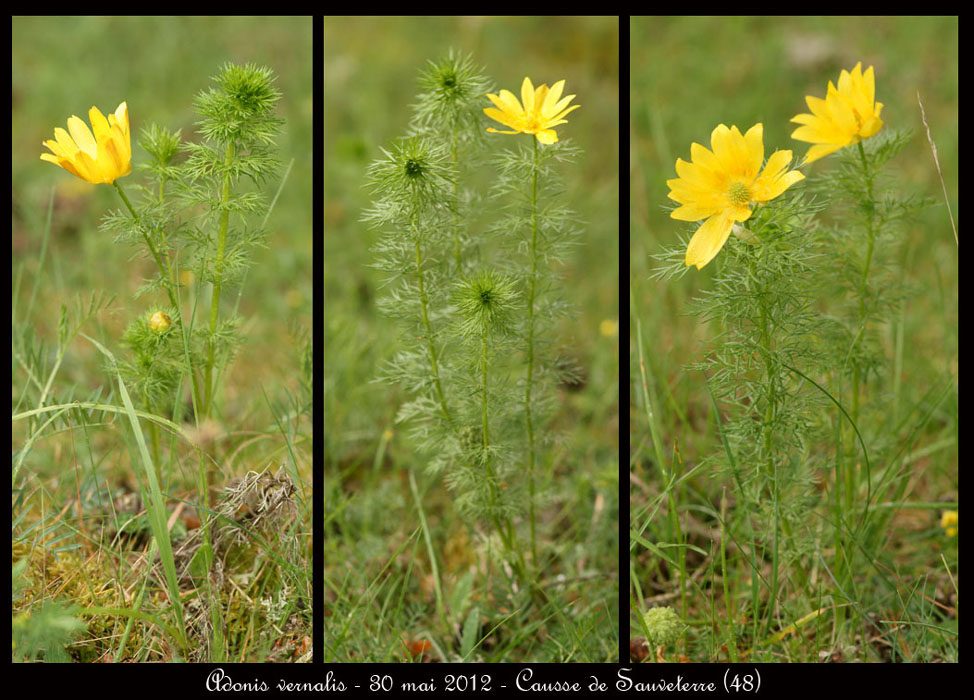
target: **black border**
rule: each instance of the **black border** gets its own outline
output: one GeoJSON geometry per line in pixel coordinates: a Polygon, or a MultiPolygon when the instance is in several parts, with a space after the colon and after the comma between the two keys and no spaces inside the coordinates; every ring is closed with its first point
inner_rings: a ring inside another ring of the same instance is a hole
{"type": "Polygon", "coordinates": [[[619,363],[618,408],[619,452],[618,457],[619,563],[618,573],[618,633],[619,637],[618,664],[629,664],[629,534],[630,530],[629,471],[629,424],[628,415],[630,383],[628,377],[629,355],[629,322],[630,316],[628,303],[629,235],[629,186],[628,129],[630,106],[629,89],[630,69],[629,16],[620,16],[619,21],[619,191],[618,216],[619,254],[618,267],[619,285],[617,298],[618,314],[619,363]],[[625,304],[625,321],[623,322],[623,304],[625,304]],[[623,240],[627,243],[623,254],[623,240]],[[624,420],[623,406],[626,410],[624,420]]]}

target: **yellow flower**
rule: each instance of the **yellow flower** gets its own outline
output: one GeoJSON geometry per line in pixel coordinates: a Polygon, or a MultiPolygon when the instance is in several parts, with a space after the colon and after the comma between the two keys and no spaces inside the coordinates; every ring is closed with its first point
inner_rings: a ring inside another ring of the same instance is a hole
{"type": "Polygon", "coordinates": [[[545,83],[535,89],[529,78],[525,76],[521,89],[521,103],[509,90],[501,90],[499,95],[489,94],[487,96],[497,108],[484,108],[485,115],[515,130],[503,131],[488,127],[487,132],[509,134],[533,134],[543,144],[552,144],[558,141],[557,135],[552,127],[568,122],[563,118],[581,105],[576,105],[566,108],[576,95],[571,95],[561,98],[566,80],[557,81],[550,89],[545,83]]]}
{"type": "Polygon", "coordinates": [[[954,510],[944,510],[942,514],[940,525],[945,531],[945,534],[949,537],[953,537],[957,535],[958,531],[958,511],[954,510]]]}
{"type": "Polygon", "coordinates": [[[672,218],[685,221],[706,220],[694,234],[687,249],[686,266],[695,265],[699,270],[712,260],[725,244],[736,222],[743,222],[751,216],[753,203],[768,201],[780,196],[788,187],[805,178],[801,172],[787,170],[793,154],[790,150],[775,150],[764,166],[763,125],[758,123],[742,135],[736,126],[729,128],[723,124],[718,125],[711,134],[712,151],[696,143],[691,144],[691,163],[677,159],[676,168],[679,178],[666,181],[671,190],[668,196],[682,205],[670,213],[672,218]]]}
{"type": "Polygon", "coordinates": [[[883,103],[874,102],[875,92],[874,70],[871,65],[863,74],[860,61],[851,72],[843,70],[840,75],[837,88],[829,81],[826,99],[806,95],[806,101],[812,113],[797,114],[791,121],[802,125],[791,134],[793,139],[816,144],[810,148],[806,157],[806,162],[812,162],[845,147],[875,135],[883,125],[880,115],[883,103]]]}
{"type": "Polygon", "coordinates": [[[605,337],[614,337],[618,331],[618,321],[613,319],[606,319],[601,321],[600,326],[600,334],[605,337]]]}
{"type": "Polygon", "coordinates": [[[42,143],[54,154],[43,153],[39,158],[58,165],[79,178],[94,184],[110,184],[119,178],[131,173],[131,152],[129,122],[126,102],[122,102],[113,114],[109,114],[107,119],[95,106],[90,109],[89,118],[95,135],[79,117],[73,115],[68,121],[68,132],[61,128],[55,128],[55,140],[48,140],[42,143]]]}

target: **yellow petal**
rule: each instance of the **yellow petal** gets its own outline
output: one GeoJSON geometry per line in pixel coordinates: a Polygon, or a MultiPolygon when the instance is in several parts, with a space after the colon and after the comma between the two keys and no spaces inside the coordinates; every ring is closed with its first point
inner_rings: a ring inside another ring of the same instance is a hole
{"type": "Polygon", "coordinates": [[[497,95],[488,93],[487,96],[494,105],[502,111],[507,110],[507,107],[504,101],[497,95]]]}
{"type": "Polygon", "coordinates": [[[730,144],[731,132],[725,124],[720,124],[712,131],[711,138],[711,149],[718,161],[720,169],[730,176],[733,172],[733,165],[734,161],[731,152],[731,146],[730,144]]]}
{"type": "Polygon", "coordinates": [[[534,100],[532,109],[537,114],[542,114],[542,108],[548,94],[549,89],[546,84],[543,84],[535,90],[534,100]]]}
{"type": "Polygon", "coordinates": [[[563,79],[555,83],[548,92],[542,106],[542,113],[547,115],[550,114],[557,114],[559,110],[554,108],[561,97],[564,87],[566,81],[563,79]]]}
{"type": "Polygon", "coordinates": [[[792,152],[788,150],[778,150],[770,157],[762,175],[756,180],[751,190],[755,201],[761,202],[768,201],[779,196],[788,188],[805,177],[800,171],[795,170],[787,171],[789,165],[792,159],[792,152]]]}
{"type": "Polygon", "coordinates": [[[67,158],[73,157],[79,150],[78,146],[68,133],[62,128],[55,128],[55,138],[57,144],[67,158]]]}
{"type": "Polygon", "coordinates": [[[842,70],[839,77],[837,91],[844,96],[851,96],[853,88],[853,78],[848,71],[842,70]]]}
{"type": "Polygon", "coordinates": [[[814,124],[821,120],[814,115],[806,113],[801,113],[790,119],[790,121],[796,123],[809,125],[814,124]]]}
{"type": "Polygon", "coordinates": [[[884,122],[877,116],[873,116],[865,121],[857,134],[862,138],[868,138],[876,134],[881,128],[884,122]]]}
{"type": "Polygon", "coordinates": [[[727,214],[732,221],[743,222],[750,218],[752,210],[747,204],[739,204],[737,205],[733,205],[727,209],[727,214]]]}
{"type": "Polygon", "coordinates": [[[677,159],[676,166],[676,170],[680,177],[690,185],[707,190],[717,189],[721,187],[722,178],[719,174],[696,163],[687,163],[681,159],[677,159]]]}
{"type": "Polygon", "coordinates": [[[731,232],[733,223],[727,214],[722,212],[711,217],[696,231],[689,243],[686,255],[686,266],[694,265],[700,270],[713,259],[725,244],[731,232]]]}
{"type": "Polygon", "coordinates": [[[843,132],[850,135],[854,134],[858,129],[858,123],[851,105],[845,99],[844,100],[833,85],[829,84],[829,92],[826,98],[829,119],[843,132]]]}
{"type": "Polygon", "coordinates": [[[796,140],[812,143],[828,143],[834,141],[834,136],[830,132],[822,130],[823,125],[817,124],[813,126],[802,126],[792,132],[791,137],[796,140]]]}
{"type": "Polygon", "coordinates": [[[516,117],[514,117],[509,114],[493,108],[484,108],[484,113],[496,121],[512,128],[516,128],[516,117]]]}
{"type": "MultiPolygon", "coordinates": [[[[552,119],[555,120],[560,120],[564,118],[568,114],[578,108],[582,105],[574,105],[555,115],[552,119]]],[[[569,100],[575,96],[572,95],[565,99],[569,100]]]]}
{"type": "Polygon", "coordinates": [[[718,160],[710,150],[694,141],[691,145],[691,158],[694,163],[701,167],[711,171],[717,171],[720,165],[718,160]]]}
{"type": "Polygon", "coordinates": [[[828,118],[828,111],[826,101],[823,99],[812,96],[806,96],[806,102],[812,114],[817,117],[822,118],[828,118]]]}
{"type": "Polygon", "coordinates": [[[875,100],[875,78],[873,66],[870,66],[863,74],[862,84],[863,88],[863,93],[866,102],[871,106],[875,100]]]}
{"type": "Polygon", "coordinates": [[[505,89],[501,89],[499,96],[499,102],[491,98],[495,103],[499,107],[504,111],[516,115],[522,115],[525,111],[512,93],[505,89]]]}
{"type": "Polygon", "coordinates": [[[96,142],[100,142],[109,138],[111,128],[107,119],[100,111],[97,107],[93,106],[89,111],[89,119],[96,142]]]}
{"type": "Polygon", "coordinates": [[[764,157],[763,134],[763,124],[759,123],[752,126],[744,136],[744,140],[746,149],[747,175],[752,178],[756,176],[760,170],[764,157]]]}
{"type": "Polygon", "coordinates": [[[534,95],[535,91],[531,81],[528,77],[525,77],[522,83],[521,92],[521,99],[524,111],[530,109],[534,104],[534,95]]]}
{"type": "Polygon", "coordinates": [[[127,107],[127,102],[123,101],[117,108],[115,112],[115,117],[121,127],[123,132],[127,138],[130,134],[129,119],[127,107]]]}
{"type": "Polygon", "coordinates": [[[810,163],[839,150],[845,145],[843,144],[818,144],[811,147],[806,155],[805,162],[810,163]]]}
{"type": "Polygon", "coordinates": [[[698,221],[712,216],[722,210],[715,207],[707,207],[695,202],[690,202],[682,205],[671,211],[670,217],[677,220],[686,221],[698,221]]]}
{"type": "Polygon", "coordinates": [[[554,143],[558,141],[557,133],[553,130],[543,130],[537,132],[536,136],[539,142],[543,144],[549,145],[554,143]]]}
{"type": "Polygon", "coordinates": [[[81,119],[76,116],[72,116],[68,121],[68,130],[74,142],[80,150],[93,159],[97,157],[97,147],[96,142],[91,132],[88,127],[81,119]]]}

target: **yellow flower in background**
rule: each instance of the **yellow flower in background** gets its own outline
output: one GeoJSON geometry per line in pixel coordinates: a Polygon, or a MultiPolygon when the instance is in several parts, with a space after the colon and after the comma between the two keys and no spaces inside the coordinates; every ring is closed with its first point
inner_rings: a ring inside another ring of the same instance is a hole
{"type": "Polygon", "coordinates": [[[617,334],[619,325],[617,320],[613,319],[606,319],[601,321],[600,326],[600,334],[605,337],[613,337],[617,334]]]}
{"type": "Polygon", "coordinates": [[[484,108],[485,114],[500,123],[513,129],[513,131],[503,131],[488,127],[487,132],[507,134],[533,134],[543,144],[552,144],[558,141],[558,136],[552,127],[568,122],[563,118],[581,105],[567,106],[574,98],[574,94],[561,98],[566,80],[557,81],[550,89],[545,83],[535,88],[529,78],[525,76],[521,89],[521,103],[509,90],[501,90],[499,95],[489,94],[487,96],[497,108],[484,108]]]}
{"type": "Polygon", "coordinates": [[[871,65],[863,74],[860,61],[851,72],[843,70],[840,75],[837,88],[829,81],[826,99],[806,95],[806,102],[811,112],[797,115],[790,120],[803,125],[792,133],[792,139],[817,144],[810,148],[806,157],[806,162],[812,162],[849,145],[855,144],[876,134],[883,125],[880,115],[883,104],[875,101],[874,69],[871,65]]]}
{"type": "Polygon", "coordinates": [[[52,152],[41,154],[41,159],[58,165],[79,178],[94,184],[109,184],[131,172],[131,152],[129,122],[126,102],[122,102],[114,112],[106,117],[94,106],[90,109],[89,114],[92,130],[77,116],[73,116],[67,121],[68,130],[55,128],[55,140],[48,140],[42,143],[52,152]]]}
{"type": "Polygon", "coordinates": [[[682,205],[670,213],[672,218],[685,221],[706,220],[692,237],[687,250],[686,266],[695,265],[699,270],[712,260],[725,244],[736,222],[743,222],[752,215],[752,204],[768,201],[780,196],[788,187],[805,178],[802,173],[788,168],[793,156],[790,150],[776,150],[764,165],[763,125],[758,123],[742,135],[736,126],[718,125],[711,134],[712,151],[696,143],[691,144],[691,163],[677,159],[676,168],[679,178],[666,181],[670,189],[669,197],[682,205]]]}
{"type": "Polygon", "coordinates": [[[958,531],[958,511],[954,510],[946,510],[942,513],[940,525],[945,531],[945,534],[949,537],[953,537],[957,535],[958,531]]]}

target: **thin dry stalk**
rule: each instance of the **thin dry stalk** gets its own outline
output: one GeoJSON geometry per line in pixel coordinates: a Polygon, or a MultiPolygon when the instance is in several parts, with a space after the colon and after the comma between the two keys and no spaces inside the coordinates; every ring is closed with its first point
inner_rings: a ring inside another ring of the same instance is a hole
{"type": "Polygon", "coordinates": [[[921,117],[926,130],[927,138],[930,144],[935,163],[942,186],[955,238],[955,244],[959,245],[958,235],[955,223],[953,218],[948,196],[938,157],[937,149],[932,137],[928,123],[925,116],[925,111],[920,96],[919,91],[917,91],[917,97],[921,112],[921,117]]]}

